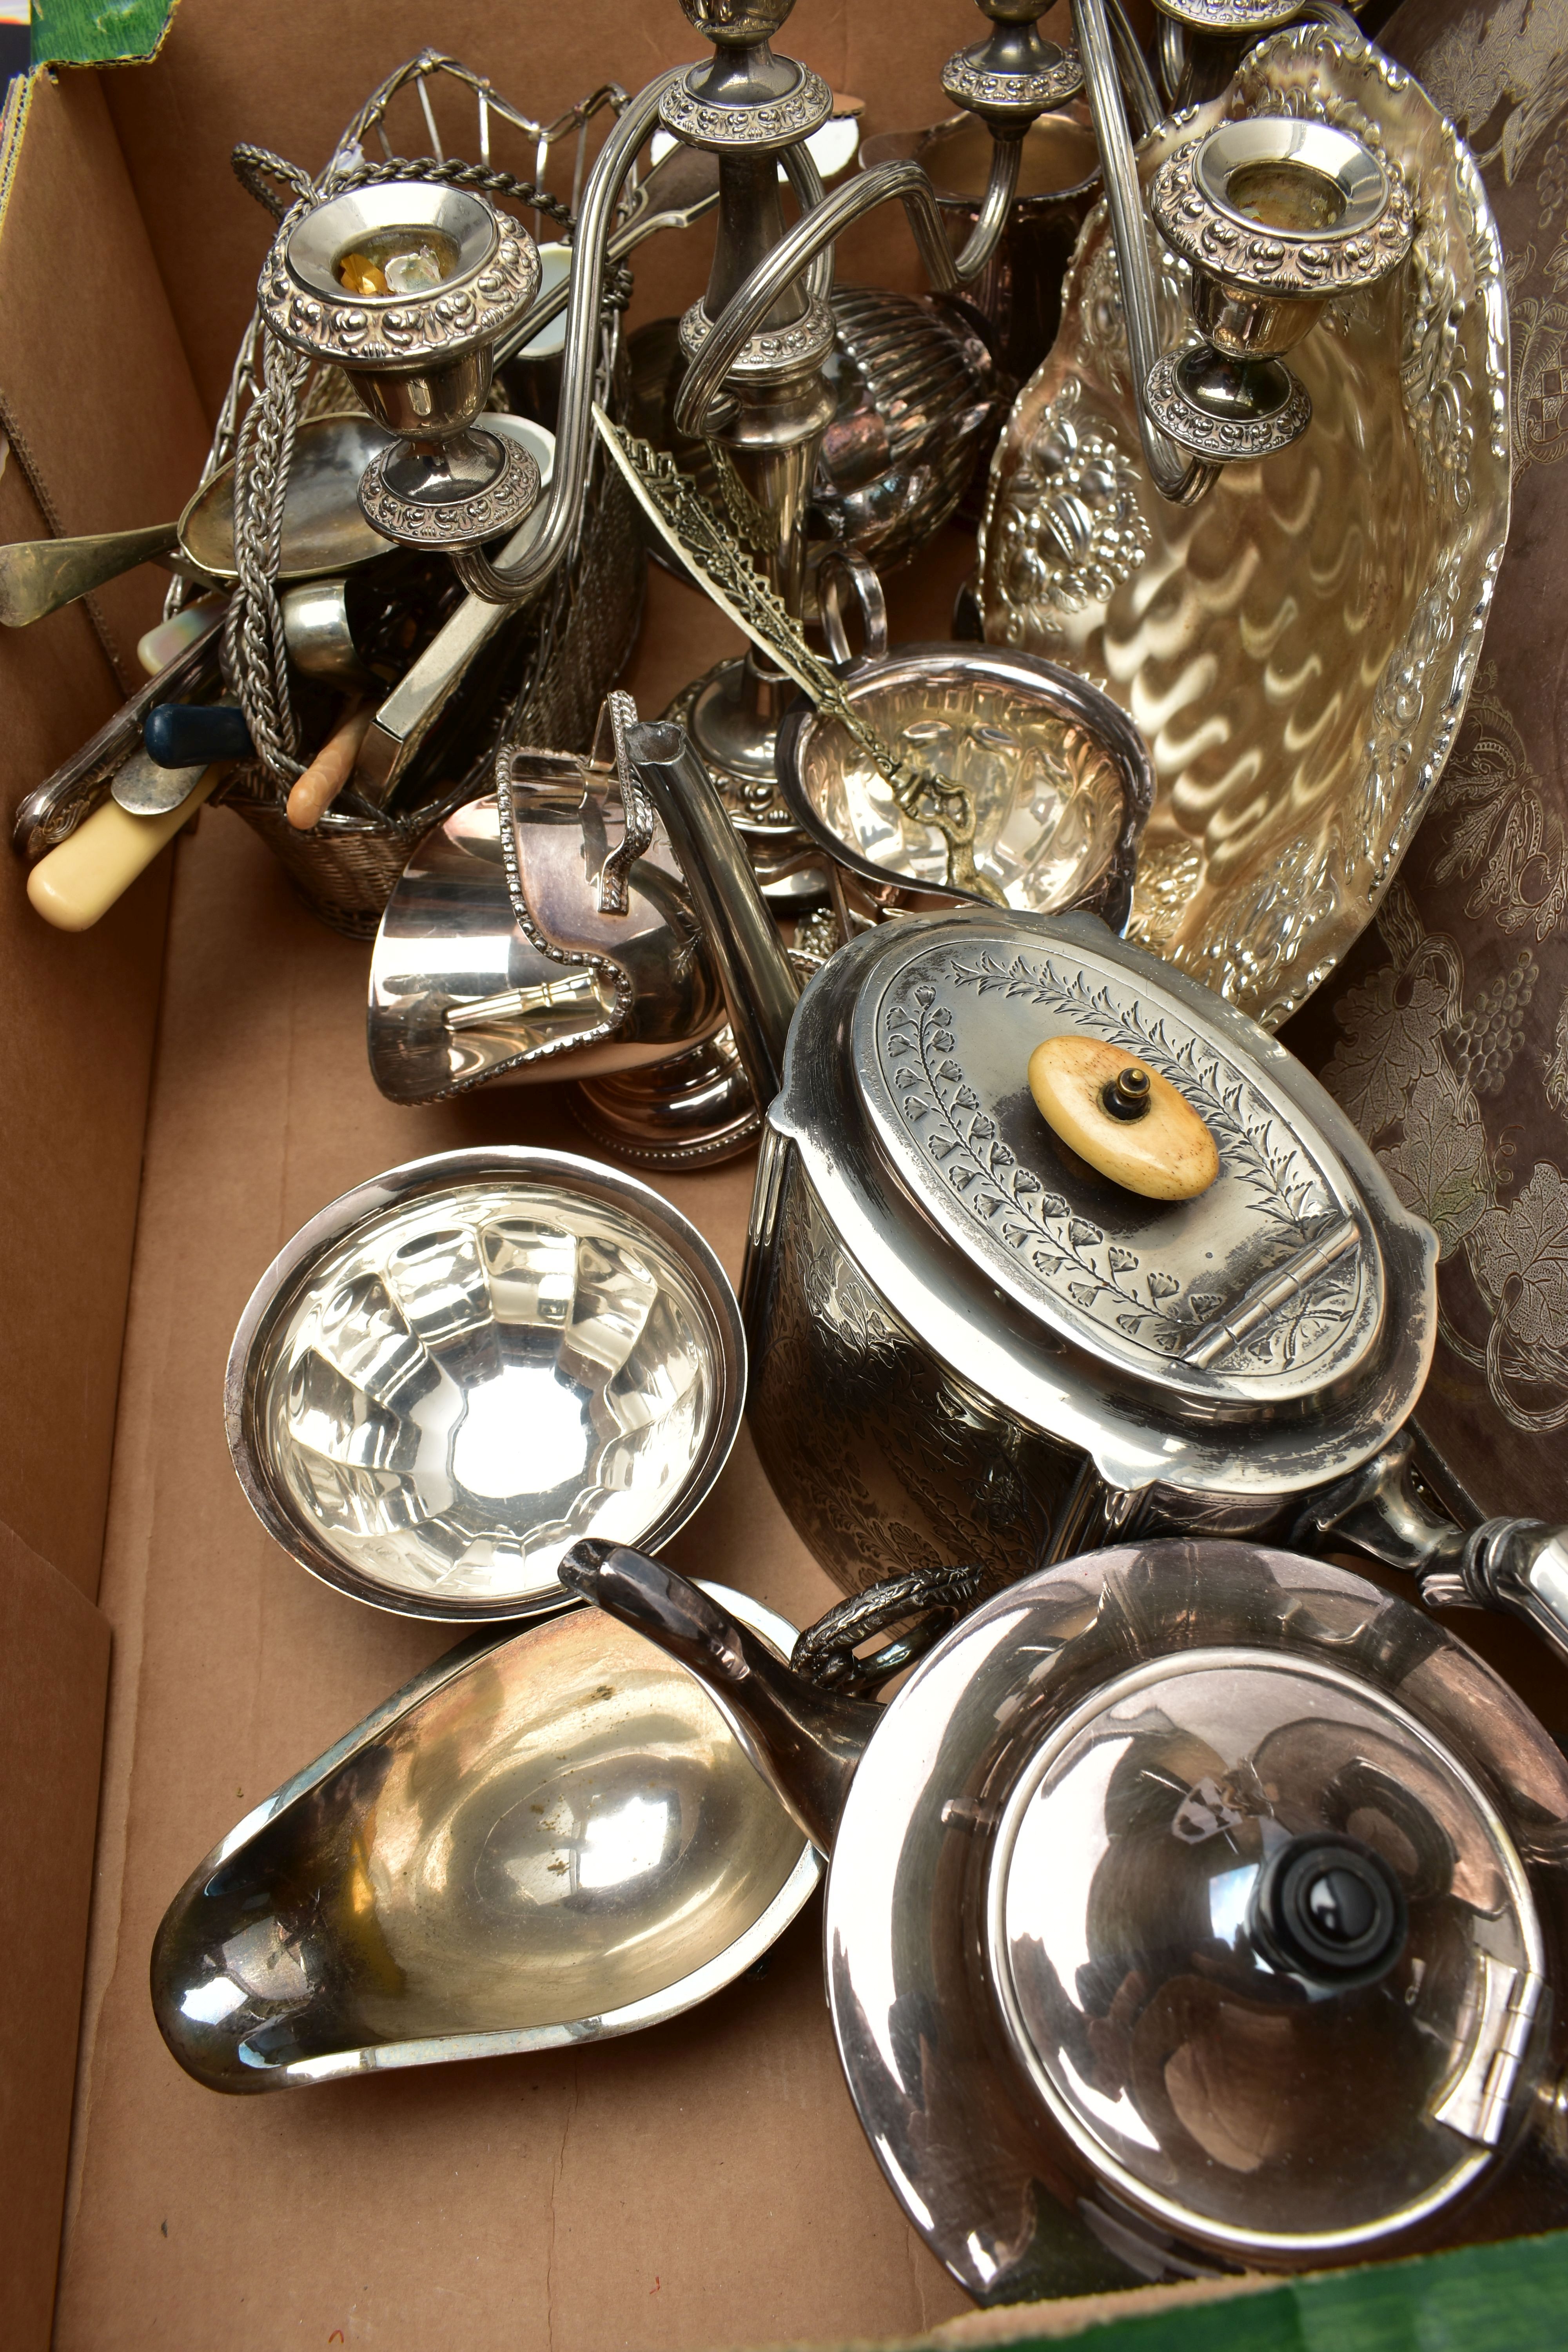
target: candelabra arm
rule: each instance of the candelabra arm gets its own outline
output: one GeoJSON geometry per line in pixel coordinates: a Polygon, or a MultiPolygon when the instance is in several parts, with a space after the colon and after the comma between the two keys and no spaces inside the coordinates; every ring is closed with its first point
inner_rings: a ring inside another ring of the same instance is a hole
{"type": "Polygon", "coordinates": [[[691,360],[674,404],[673,422],[677,433],[699,439],[717,430],[709,408],[740,351],[761,325],[784,289],[853,222],[891,197],[902,199],[926,271],[940,291],[957,292],[961,282],[928,175],[911,158],[868,170],[829,194],[805,215],[756,268],[730,301],[691,360]]]}
{"type": "Polygon", "coordinates": [[[562,393],[552,483],[530,519],[531,535],[519,557],[504,568],[496,567],[479,549],[454,550],[452,560],[466,589],[488,602],[503,604],[523,602],[549,578],[566,553],[582,516],[594,444],[593,407],[601,297],[616,203],[637,152],[658,122],[664,92],[681,79],[678,68],[654,79],[631,100],[600,152],[585,187],[574,245],[571,289],[563,333],[562,393]]]}
{"type": "Polygon", "coordinates": [[[1165,116],[1159,93],[1136,36],[1121,0],[1104,0],[1108,29],[1114,47],[1122,88],[1136,125],[1137,136],[1141,139],[1159,128],[1165,116]]]}
{"type": "Polygon", "coordinates": [[[1023,149],[1021,138],[994,138],[992,158],[984,202],[973,229],[953,265],[961,284],[970,284],[980,275],[993,256],[1007,225],[1009,212],[1017,189],[1023,149]]]}
{"type": "Polygon", "coordinates": [[[1185,26],[1181,22],[1160,12],[1156,17],[1156,42],[1161,89],[1169,107],[1173,109],[1177,105],[1187,70],[1188,50],[1185,26]]]}
{"type": "Polygon", "coordinates": [[[1219,468],[1204,459],[1187,458],[1152,421],[1144,386],[1160,356],[1154,279],[1148,248],[1146,222],[1134,153],[1122,101],[1105,0],[1073,0],[1073,18],[1084,70],[1087,95],[1102,169],[1112,243],[1116,259],[1144,458],[1156,488],[1171,504],[1193,504],[1212,487],[1219,468]]]}
{"type": "MultiPolygon", "coordinates": [[[[784,150],[779,159],[799,202],[803,216],[826,200],[825,187],[816,165],[804,142],[784,150]]],[[[806,279],[806,291],[812,302],[827,301],[834,279],[834,254],[830,244],[815,257],[806,279]]]]}

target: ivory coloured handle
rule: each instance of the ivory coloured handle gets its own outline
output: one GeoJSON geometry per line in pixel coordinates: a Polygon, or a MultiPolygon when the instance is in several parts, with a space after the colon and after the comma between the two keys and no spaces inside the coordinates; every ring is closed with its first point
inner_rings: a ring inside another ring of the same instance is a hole
{"type": "Polygon", "coordinates": [[[1194,1198],[1207,1189],[1220,1171],[1217,1148],[1207,1124],[1173,1085],[1130,1053],[1105,1041],[1086,1036],[1060,1035],[1044,1041],[1032,1054],[1026,1072],[1030,1092],[1040,1113],[1062,1141],[1100,1175],[1147,1199],[1177,1201],[1194,1198]],[[1118,1095],[1118,1083],[1130,1077],[1129,1100],[1118,1095]]]}
{"type": "Polygon", "coordinates": [[[95,925],[164,847],[216,786],[230,764],[223,761],[210,765],[186,798],[171,810],[154,816],[133,815],[110,798],[68,837],[30,868],[26,887],[31,906],[47,921],[61,930],[82,931],[95,925]]]}

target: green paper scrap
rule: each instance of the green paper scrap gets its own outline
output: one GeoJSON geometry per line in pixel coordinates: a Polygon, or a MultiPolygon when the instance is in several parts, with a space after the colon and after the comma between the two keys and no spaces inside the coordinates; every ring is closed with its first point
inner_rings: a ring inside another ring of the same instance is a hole
{"type": "Polygon", "coordinates": [[[1227,2297],[1100,2320],[1079,2332],[1006,2337],[1006,2352],[1061,2352],[1064,2342],[1087,2352],[1563,2352],[1568,2346],[1568,2232],[1462,2248],[1452,2252],[1308,2277],[1227,2297]]]}
{"type": "Polygon", "coordinates": [[[48,64],[87,65],[146,61],[157,54],[178,0],[31,0],[31,57],[34,67],[48,64]]]}

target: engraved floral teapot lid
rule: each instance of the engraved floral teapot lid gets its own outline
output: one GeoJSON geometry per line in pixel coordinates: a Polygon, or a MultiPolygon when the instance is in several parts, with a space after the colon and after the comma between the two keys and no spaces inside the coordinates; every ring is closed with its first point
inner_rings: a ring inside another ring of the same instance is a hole
{"type": "Polygon", "coordinates": [[[979,909],[886,926],[839,952],[804,997],[772,1126],[793,1139],[847,1248],[900,1317],[961,1375],[1042,1428],[1087,1446],[1110,1485],[1295,1488],[1363,1458],[1405,1419],[1419,1391],[1433,1342],[1435,1237],[1399,1203],[1374,1161],[1325,1093],[1264,1031],[1206,990],[1084,917],[1039,919],[979,909]],[[1068,1036],[1119,1048],[1135,1073],[1170,1085],[1213,1136],[1219,1171],[1194,1198],[1151,1200],[1097,1172],[1051,1129],[1029,1091],[1030,1058],[1044,1039],[1068,1036]],[[1259,1452],[1259,1426],[1279,1433],[1259,1452]]]}

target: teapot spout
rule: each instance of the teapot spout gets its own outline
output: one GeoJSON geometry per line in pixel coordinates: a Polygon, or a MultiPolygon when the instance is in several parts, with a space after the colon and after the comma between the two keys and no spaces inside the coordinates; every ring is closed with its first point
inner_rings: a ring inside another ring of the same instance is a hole
{"type": "Polygon", "coordinates": [[[703,1683],[755,1764],[816,1846],[830,1850],[854,1772],[882,1715],[879,1706],[820,1691],[715,1603],[700,1587],[655,1559],[601,1539],[584,1538],[565,1554],[558,1572],[563,1584],[670,1654],[703,1683]]]}

